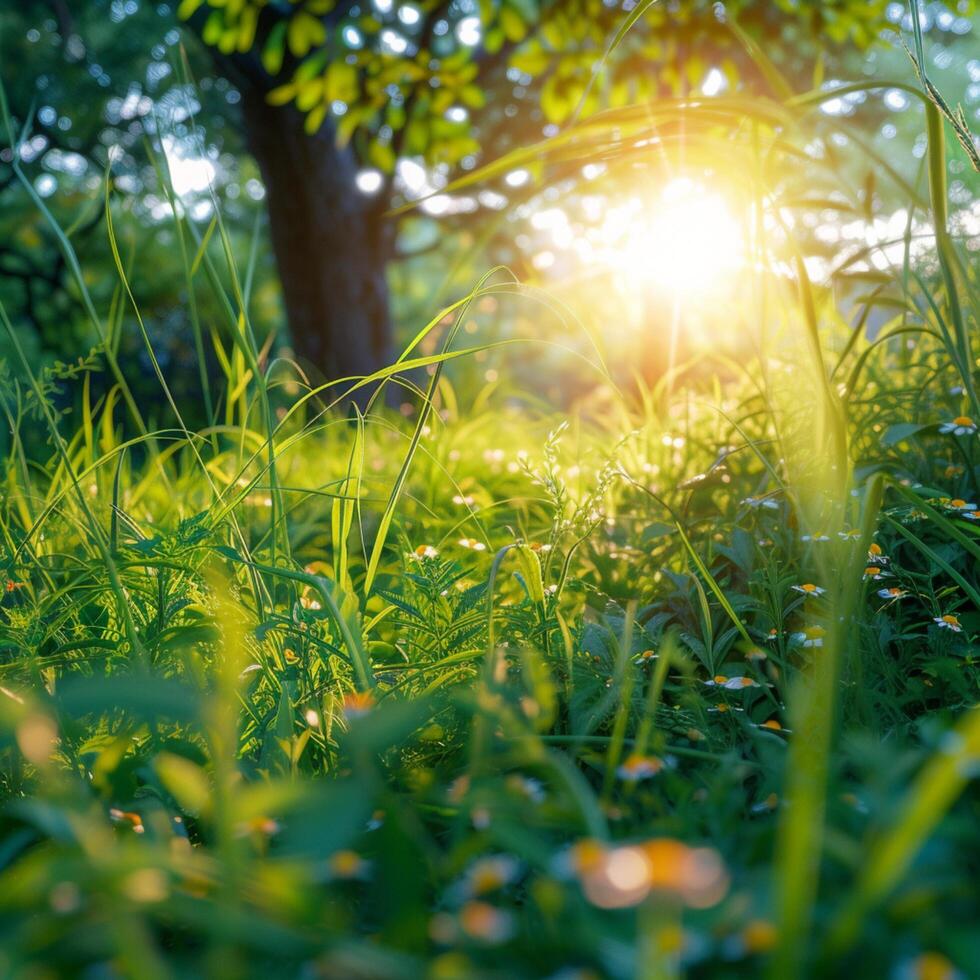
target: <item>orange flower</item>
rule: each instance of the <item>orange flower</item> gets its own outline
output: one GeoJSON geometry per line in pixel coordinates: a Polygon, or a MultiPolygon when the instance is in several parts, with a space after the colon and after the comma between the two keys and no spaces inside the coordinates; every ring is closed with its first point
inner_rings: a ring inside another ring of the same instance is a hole
{"type": "Polygon", "coordinates": [[[141,817],[138,813],[126,811],[116,808],[110,808],[109,813],[110,819],[119,824],[128,824],[134,833],[143,834],[145,829],[141,817]]]}
{"type": "Polygon", "coordinates": [[[346,719],[350,721],[368,714],[375,705],[375,697],[371,691],[355,692],[348,693],[344,696],[342,709],[346,719]]]}

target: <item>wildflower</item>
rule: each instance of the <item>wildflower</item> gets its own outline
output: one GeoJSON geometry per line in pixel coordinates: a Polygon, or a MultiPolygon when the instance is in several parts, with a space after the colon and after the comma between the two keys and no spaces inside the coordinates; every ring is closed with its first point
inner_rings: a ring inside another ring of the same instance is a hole
{"type": "Polygon", "coordinates": [[[878,590],[877,595],[881,598],[889,600],[894,600],[903,598],[907,596],[909,592],[898,587],[890,587],[878,590]]]}
{"type": "Polygon", "coordinates": [[[372,691],[354,692],[345,694],[342,705],[343,714],[348,722],[366,716],[375,705],[375,699],[372,691]]]}
{"type": "Polygon", "coordinates": [[[463,886],[465,892],[469,897],[483,895],[498,890],[515,880],[519,871],[519,864],[516,859],[507,855],[492,855],[476,861],[467,872],[463,886]]]}
{"type": "Polygon", "coordinates": [[[617,768],[617,774],[620,779],[629,782],[636,782],[650,778],[661,772],[665,765],[664,760],[655,757],[632,754],[626,758],[622,764],[617,768]]]}
{"type": "Polygon", "coordinates": [[[532,542],[528,545],[533,552],[546,553],[552,550],[552,546],[550,544],[537,542],[532,542]]]}
{"type": "Polygon", "coordinates": [[[474,497],[471,495],[456,494],[452,499],[453,503],[460,506],[464,505],[468,507],[472,506],[474,502],[474,497]]]}
{"type": "Polygon", "coordinates": [[[778,502],[774,499],[770,497],[754,496],[750,496],[742,500],[742,504],[746,505],[754,509],[778,509],[778,502]]]}
{"type": "Polygon", "coordinates": [[[838,537],[844,540],[850,541],[859,539],[861,537],[861,533],[860,529],[849,529],[847,530],[838,532],[838,537]]]}
{"type": "Polygon", "coordinates": [[[583,838],[573,843],[567,850],[556,856],[552,863],[551,870],[558,878],[581,877],[594,873],[601,865],[607,852],[607,847],[601,841],[591,838],[583,838]]]}
{"type": "Polygon", "coordinates": [[[801,536],[801,541],[809,543],[820,543],[829,541],[830,539],[829,535],[822,533],[815,534],[806,534],[801,536]]]}
{"type": "Polygon", "coordinates": [[[866,580],[879,581],[889,576],[889,573],[880,567],[872,565],[867,567],[864,569],[863,578],[866,580]]]}
{"type": "Polygon", "coordinates": [[[463,548],[480,552],[486,550],[486,545],[477,539],[464,537],[459,540],[458,543],[463,548]]]}
{"type": "Polygon", "coordinates": [[[710,848],[691,848],[679,841],[663,838],[647,841],[638,848],[647,862],[651,890],[671,892],[683,899],[685,903],[694,908],[707,908],[721,900],[728,888],[728,873],[718,853],[710,848]]]}
{"type": "Polygon", "coordinates": [[[371,831],[379,829],[384,825],[385,817],[385,811],[381,809],[373,811],[371,818],[366,822],[366,830],[371,831]]]}
{"type": "Polygon", "coordinates": [[[642,652],[634,658],[634,662],[638,664],[648,664],[658,657],[654,650],[649,649],[642,652]]]}
{"type": "Polygon", "coordinates": [[[771,718],[759,725],[760,728],[780,732],[784,730],[779,720],[775,718],[771,718]]]}
{"type": "Polygon", "coordinates": [[[469,901],[459,912],[459,925],[463,932],[471,938],[489,944],[497,944],[507,941],[513,933],[513,922],[510,914],[487,903],[479,901],[469,901]]]}
{"type": "Polygon", "coordinates": [[[744,654],[745,659],[750,662],[763,661],[768,659],[765,651],[758,647],[750,647],[744,654]]]}
{"type": "Polygon", "coordinates": [[[751,678],[743,676],[726,677],[725,675],[716,675],[713,679],[702,682],[707,686],[713,686],[722,687],[728,690],[739,690],[752,687],[759,687],[759,684],[751,678]]]}
{"type": "Polygon", "coordinates": [[[121,824],[128,824],[134,833],[139,834],[143,834],[145,830],[141,817],[138,813],[126,811],[116,808],[109,809],[109,817],[114,823],[121,824]]]}
{"type": "Polygon", "coordinates": [[[905,962],[896,974],[897,980],[962,980],[963,975],[946,956],[938,952],[930,951],[921,954],[913,959],[905,962]]]}
{"type": "Polygon", "coordinates": [[[427,559],[431,560],[439,557],[439,553],[437,549],[430,545],[419,545],[413,552],[409,553],[408,558],[413,561],[420,562],[427,559]]]}
{"type": "Polygon", "coordinates": [[[980,521],[980,510],[974,510],[972,511],[961,511],[961,516],[969,520],[974,521],[980,521]]]}
{"type": "Polygon", "coordinates": [[[882,548],[876,543],[872,542],[869,547],[867,560],[869,564],[887,564],[890,560],[883,552],[882,548]]]}
{"type": "Polygon", "coordinates": [[[938,617],[935,617],[933,621],[942,629],[948,629],[957,633],[962,632],[962,627],[957,617],[949,614],[938,617]]]}
{"type": "Polygon", "coordinates": [[[780,636],[780,632],[777,628],[773,628],[768,631],[766,639],[770,641],[775,641],[780,636]]]}
{"type": "Polygon", "coordinates": [[[939,431],[944,434],[952,434],[956,436],[963,436],[972,435],[977,433],[977,426],[972,419],[966,416],[960,416],[948,421],[941,423],[939,427],[939,431]]]}
{"type": "Polygon", "coordinates": [[[826,631],[820,626],[805,627],[802,631],[793,633],[790,638],[793,642],[809,648],[816,647],[822,647],[826,631]]]}
{"type": "Polygon", "coordinates": [[[750,809],[752,813],[757,814],[772,812],[779,806],[779,797],[774,791],[762,800],[752,805],[750,809]]]}
{"type": "Polygon", "coordinates": [[[351,850],[339,850],[329,857],[327,864],[329,874],[332,879],[345,880],[361,879],[367,876],[369,869],[369,863],[357,853],[351,850]]]}
{"type": "Polygon", "coordinates": [[[803,583],[805,584],[792,586],[793,590],[801,593],[807,596],[816,596],[818,597],[824,594],[826,590],[811,583],[803,583]]]}

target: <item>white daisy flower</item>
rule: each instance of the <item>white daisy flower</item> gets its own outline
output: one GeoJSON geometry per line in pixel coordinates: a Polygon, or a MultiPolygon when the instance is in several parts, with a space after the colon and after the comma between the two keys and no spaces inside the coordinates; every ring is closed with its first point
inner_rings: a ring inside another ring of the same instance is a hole
{"type": "Polygon", "coordinates": [[[755,727],[759,727],[757,728],[778,732],[784,732],[789,733],[790,730],[784,728],[777,718],[771,718],[755,727]]]}
{"type": "Polygon", "coordinates": [[[746,505],[754,509],[778,509],[778,502],[774,499],[770,497],[750,496],[742,500],[742,504],[746,505]]]}
{"type": "Polygon", "coordinates": [[[898,587],[891,587],[878,590],[877,595],[881,598],[889,600],[894,600],[903,598],[907,596],[908,592],[898,587]]]}
{"type": "Polygon", "coordinates": [[[890,561],[889,557],[884,554],[880,546],[875,543],[871,543],[868,552],[868,564],[886,564],[890,561]]]}
{"type": "Polygon", "coordinates": [[[754,679],[744,676],[739,676],[727,677],[723,675],[716,675],[713,679],[704,681],[705,686],[714,687],[720,687],[730,690],[738,690],[760,686],[754,679]]]}
{"type": "Polygon", "coordinates": [[[411,560],[420,562],[426,559],[435,559],[439,557],[439,553],[437,549],[430,545],[419,545],[413,552],[409,553],[407,557],[411,560]]]}
{"type": "Polygon", "coordinates": [[[750,812],[754,814],[768,813],[774,811],[779,805],[779,796],[775,793],[770,793],[767,797],[751,806],[750,812]]]}
{"type": "Polygon", "coordinates": [[[941,423],[939,427],[939,431],[944,434],[952,434],[956,436],[964,436],[976,434],[978,430],[976,425],[972,419],[966,416],[960,416],[951,420],[941,423]]]}
{"type": "Polygon", "coordinates": [[[467,897],[483,895],[500,889],[514,881],[520,872],[520,865],[517,859],[509,855],[497,854],[480,858],[468,869],[461,883],[461,891],[467,897]]]}
{"type": "Polygon", "coordinates": [[[942,629],[948,629],[957,633],[962,632],[962,627],[957,617],[949,614],[938,617],[935,617],[933,621],[942,629]]]}
{"type": "Polygon", "coordinates": [[[963,512],[973,512],[977,510],[977,504],[958,498],[950,500],[946,505],[947,509],[963,512]]]}
{"type": "Polygon", "coordinates": [[[477,539],[464,537],[458,540],[459,546],[470,550],[481,552],[486,550],[486,545],[481,541],[477,539]]]}
{"type": "Polygon", "coordinates": [[[628,782],[636,782],[650,778],[658,774],[664,769],[666,764],[664,760],[657,757],[632,754],[626,758],[616,771],[619,778],[628,782]]]}
{"type": "Polygon", "coordinates": [[[872,565],[865,568],[863,575],[864,580],[880,581],[885,578],[890,576],[889,572],[878,566],[872,565]]]}
{"type": "Polygon", "coordinates": [[[792,589],[807,596],[816,596],[818,597],[824,594],[826,590],[811,583],[805,583],[801,585],[793,585],[792,589]]]}

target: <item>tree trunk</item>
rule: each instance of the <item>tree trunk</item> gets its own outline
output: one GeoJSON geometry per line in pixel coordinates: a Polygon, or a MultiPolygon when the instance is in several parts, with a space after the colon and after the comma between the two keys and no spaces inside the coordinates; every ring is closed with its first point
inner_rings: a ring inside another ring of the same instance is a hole
{"type": "MultiPolygon", "coordinates": [[[[304,132],[304,117],[292,106],[269,106],[263,85],[242,88],[243,113],[248,147],[258,163],[265,187],[271,237],[280,277],[293,346],[299,361],[314,382],[369,374],[391,361],[391,329],[385,268],[390,251],[390,232],[377,202],[361,193],[355,184],[357,164],[351,151],[336,147],[335,132],[329,118],[314,136],[304,132]]],[[[363,405],[369,392],[361,390],[354,398],[363,405]]]]}

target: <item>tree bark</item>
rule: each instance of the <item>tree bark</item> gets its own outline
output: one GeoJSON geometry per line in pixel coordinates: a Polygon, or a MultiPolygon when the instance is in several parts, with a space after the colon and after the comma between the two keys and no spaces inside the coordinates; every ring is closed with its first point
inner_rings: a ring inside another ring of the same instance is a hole
{"type": "MultiPolygon", "coordinates": [[[[336,146],[334,129],[328,117],[316,135],[304,131],[304,117],[292,106],[269,106],[264,85],[242,86],[242,103],[247,145],[256,160],[264,182],[271,234],[294,351],[314,382],[369,374],[388,363],[391,357],[391,326],[385,269],[391,250],[391,231],[382,216],[380,204],[360,192],[356,185],[357,166],[352,151],[336,146]]],[[[353,397],[362,406],[369,393],[362,389],[353,397]]]]}

